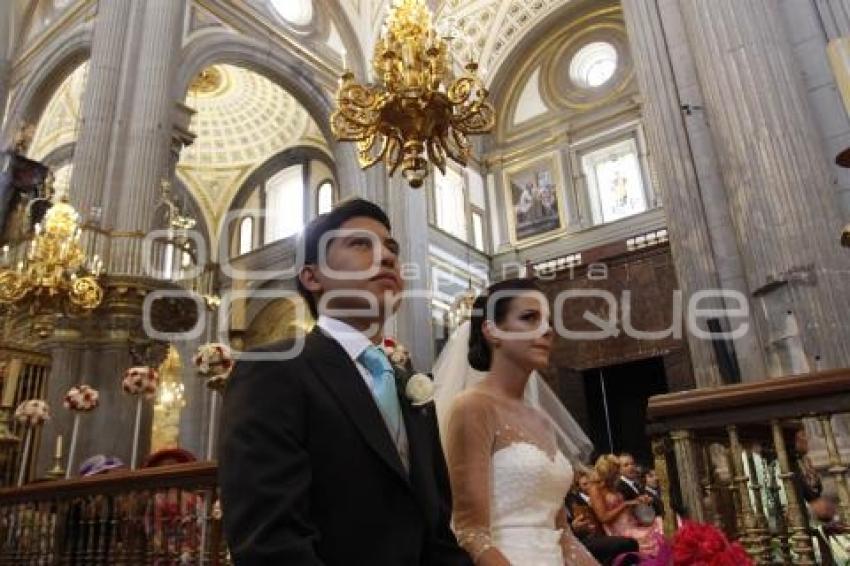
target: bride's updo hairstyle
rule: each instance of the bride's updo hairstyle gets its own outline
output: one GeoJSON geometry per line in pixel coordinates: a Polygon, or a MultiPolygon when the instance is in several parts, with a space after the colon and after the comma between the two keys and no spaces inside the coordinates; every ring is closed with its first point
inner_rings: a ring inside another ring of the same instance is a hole
{"type": "Polygon", "coordinates": [[[474,302],[471,316],[468,360],[473,369],[480,371],[489,371],[492,361],[492,351],[483,332],[483,325],[488,319],[496,325],[504,320],[515,296],[514,292],[531,291],[542,292],[535,279],[527,278],[515,278],[506,280],[493,284],[482,294],[477,297],[474,302]]]}

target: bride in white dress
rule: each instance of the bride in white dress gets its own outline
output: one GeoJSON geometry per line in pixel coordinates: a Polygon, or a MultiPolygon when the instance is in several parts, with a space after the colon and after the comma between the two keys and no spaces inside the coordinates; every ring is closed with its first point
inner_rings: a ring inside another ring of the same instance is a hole
{"type": "Polygon", "coordinates": [[[573,467],[559,445],[573,458],[583,458],[592,447],[568,415],[570,431],[555,425],[550,417],[551,409],[542,410],[529,382],[538,390],[545,386],[534,372],[547,367],[553,339],[548,302],[531,279],[512,279],[489,287],[487,294],[477,299],[469,327],[468,362],[475,370],[487,373],[481,377],[460,367],[456,358],[449,361],[442,354],[435,367],[436,396],[453,493],[453,525],[460,543],[479,566],[598,566],[597,562],[573,535],[567,524],[564,499],[573,479],[573,467]]]}

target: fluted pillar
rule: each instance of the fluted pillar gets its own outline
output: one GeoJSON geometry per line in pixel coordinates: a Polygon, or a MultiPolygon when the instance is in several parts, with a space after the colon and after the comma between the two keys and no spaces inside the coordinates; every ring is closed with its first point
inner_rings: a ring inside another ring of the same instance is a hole
{"type": "Polygon", "coordinates": [[[132,0],[100,0],[94,25],[90,58],[88,64],[87,79],[82,102],[80,127],[74,155],[74,166],[71,182],[71,199],[85,220],[92,216],[92,208],[102,206],[110,157],[115,158],[115,146],[118,130],[115,126],[119,108],[118,100],[122,82],[122,67],[129,36],[132,32],[130,21],[132,0]]]}
{"type": "Polygon", "coordinates": [[[121,181],[115,192],[119,197],[109,202],[109,212],[115,211],[116,223],[115,228],[122,231],[136,231],[147,232],[151,227],[161,179],[171,174],[168,170],[173,115],[175,104],[171,94],[178,64],[184,11],[186,4],[184,0],[149,0],[144,3],[142,22],[143,30],[132,67],[134,76],[129,119],[126,140],[126,160],[121,181]]]}
{"type": "Polygon", "coordinates": [[[844,36],[850,36],[850,0],[816,0],[816,4],[818,8],[823,26],[829,40],[844,36]]]}
{"type": "Polygon", "coordinates": [[[12,9],[9,5],[0,9],[0,131],[2,131],[8,94],[8,84],[10,68],[9,60],[11,51],[10,46],[12,9]]]}
{"type": "Polygon", "coordinates": [[[386,330],[394,335],[411,351],[413,366],[417,371],[429,371],[433,360],[433,338],[431,304],[428,294],[429,286],[429,271],[427,203],[427,191],[423,189],[411,189],[399,175],[389,180],[388,186],[386,210],[390,217],[393,228],[393,235],[400,243],[400,258],[407,296],[397,312],[393,328],[386,330]]]}
{"type": "MultiPolygon", "coordinates": [[[[677,278],[686,299],[701,290],[722,288],[738,291],[745,297],[749,294],[742,272],[741,262],[734,240],[725,228],[729,223],[724,194],[712,148],[705,146],[704,137],[692,136],[680,107],[683,102],[669,50],[674,38],[667,37],[660,8],[656,0],[623,0],[622,4],[637,78],[641,91],[644,123],[653,175],[663,199],[670,234],[671,250],[676,266],[677,278]],[[700,162],[694,160],[694,146],[699,146],[700,162]]],[[[689,335],[688,340],[698,386],[710,386],[720,383],[720,374],[711,342],[689,335]]],[[[743,379],[762,377],[766,374],[754,324],[748,319],[751,331],[736,340],[735,347],[743,379]]],[[[676,59],[677,66],[687,65],[691,62],[680,52],[676,59]]],[[[730,322],[734,328],[743,321],[735,320],[730,322]]]]}
{"type": "MultiPolygon", "coordinates": [[[[63,405],[64,397],[70,387],[82,383],[93,384],[80,374],[84,346],[80,340],[80,334],[76,329],[69,328],[56,331],[54,336],[45,346],[51,357],[50,376],[47,383],[45,399],[51,410],[51,418],[42,428],[41,447],[36,464],[35,477],[41,477],[52,465],[52,457],[57,435],[63,435],[64,445],[62,466],[66,467],[68,451],[70,445],[73,416],[63,405]]],[[[74,465],[75,470],[87,454],[78,447],[74,465]]],[[[80,436],[86,436],[81,431],[80,436]]]]}
{"type": "Polygon", "coordinates": [[[846,292],[850,262],[850,257],[838,242],[842,224],[838,215],[839,203],[831,182],[829,168],[789,42],[774,1],[768,0],[682,0],[680,5],[705,104],[705,109],[720,162],[735,235],[742,255],[749,288],[759,296],[761,309],[772,328],[771,338],[779,353],[794,358],[783,367],[796,367],[801,353],[785,342],[796,320],[804,352],[811,360],[818,356],[824,369],[850,365],[850,295],[846,292]]]}

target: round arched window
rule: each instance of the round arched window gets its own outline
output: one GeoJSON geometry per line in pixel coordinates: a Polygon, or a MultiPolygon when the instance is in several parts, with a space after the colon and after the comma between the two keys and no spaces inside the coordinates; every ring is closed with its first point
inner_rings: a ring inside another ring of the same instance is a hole
{"type": "Polygon", "coordinates": [[[286,22],[294,26],[305,26],[311,23],[313,16],[313,7],[312,0],[271,0],[272,6],[279,16],[286,22]]]}
{"type": "Polygon", "coordinates": [[[594,42],[586,45],[577,51],[570,62],[569,73],[571,80],[576,84],[585,88],[595,88],[603,85],[611,79],[617,69],[618,59],[617,51],[614,46],[606,42],[594,42]]]}

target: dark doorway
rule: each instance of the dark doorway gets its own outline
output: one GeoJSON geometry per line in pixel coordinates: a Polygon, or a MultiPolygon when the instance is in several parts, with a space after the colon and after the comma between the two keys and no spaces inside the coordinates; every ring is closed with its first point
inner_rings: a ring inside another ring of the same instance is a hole
{"type": "Polygon", "coordinates": [[[652,464],[651,443],[645,432],[647,402],[650,396],[669,392],[662,357],[656,357],[618,365],[591,369],[583,372],[588,415],[588,433],[599,454],[610,452],[616,453],[627,452],[632,454],[640,464],[652,464]]]}

